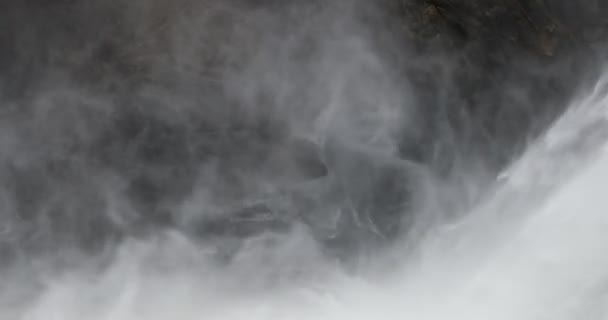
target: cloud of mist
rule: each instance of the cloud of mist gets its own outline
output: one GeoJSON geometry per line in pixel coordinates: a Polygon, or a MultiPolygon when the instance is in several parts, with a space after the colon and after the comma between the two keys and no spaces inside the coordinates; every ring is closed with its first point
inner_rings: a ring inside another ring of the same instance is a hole
{"type": "MultiPolygon", "coordinates": [[[[443,283],[433,283],[433,267],[421,274],[421,285],[400,270],[416,270],[436,231],[453,226],[491,192],[498,174],[567,104],[543,107],[530,84],[564,78],[562,67],[531,68],[529,59],[513,62],[517,71],[491,70],[474,60],[485,51],[474,43],[457,51],[423,50],[400,36],[397,18],[381,5],[359,1],[298,3],[290,1],[101,1],[46,3],[33,0],[6,4],[3,22],[13,34],[1,34],[0,41],[11,49],[0,57],[7,71],[0,79],[0,270],[9,280],[0,287],[0,319],[42,319],[282,319],[391,318],[401,308],[397,296],[402,296],[413,314],[431,302],[415,296],[436,295],[443,283]],[[490,71],[495,71],[496,84],[470,89],[490,71]],[[415,288],[403,291],[403,281],[415,288]]],[[[439,267],[437,280],[455,276],[439,267]]],[[[457,289],[446,288],[446,300],[457,289]]]]}
{"type": "Polygon", "coordinates": [[[462,319],[536,319],[541,318],[576,319],[582,316],[594,319],[605,317],[605,289],[601,280],[606,278],[606,259],[596,253],[604,249],[606,218],[602,213],[604,202],[600,188],[605,182],[605,130],[596,123],[606,120],[606,95],[602,81],[588,98],[572,104],[571,108],[542,138],[537,140],[505,177],[502,187],[477,206],[471,217],[447,232],[441,227],[421,244],[421,255],[401,262],[399,271],[377,277],[347,274],[321,256],[309,234],[296,229],[287,237],[274,238],[279,241],[268,251],[273,236],[252,238],[229,266],[218,264],[204,248],[175,232],[151,239],[125,242],[104,270],[86,267],[48,278],[47,290],[27,308],[23,319],[164,319],[168,318],[195,319],[202,317],[213,319],[367,319],[371,318],[462,319]],[[548,182],[535,179],[529,170],[556,175],[568,171],[571,177],[548,182]]]}

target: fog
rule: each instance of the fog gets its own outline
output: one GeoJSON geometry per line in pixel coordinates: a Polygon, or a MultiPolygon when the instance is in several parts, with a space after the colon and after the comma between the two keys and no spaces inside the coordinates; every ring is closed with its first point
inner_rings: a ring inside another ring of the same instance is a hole
{"type": "MultiPolygon", "coordinates": [[[[540,63],[534,55],[507,45],[494,47],[480,41],[448,48],[439,36],[424,48],[403,30],[415,18],[397,14],[389,1],[373,3],[358,1],[101,1],[48,4],[31,1],[7,3],[3,21],[9,31],[0,37],[0,43],[10,49],[0,56],[5,73],[0,78],[0,276],[0,319],[9,319],[455,319],[606,319],[607,267],[603,187],[608,177],[606,115],[607,92],[600,59],[575,52],[540,63]],[[496,68],[491,59],[506,61],[496,68]]],[[[421,19],[434,19],[427,6],[421,19]]]]}

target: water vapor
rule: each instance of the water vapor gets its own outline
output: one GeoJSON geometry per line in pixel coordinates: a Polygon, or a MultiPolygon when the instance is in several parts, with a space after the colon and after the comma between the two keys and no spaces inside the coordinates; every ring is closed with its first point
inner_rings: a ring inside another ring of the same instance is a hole
{"type": "MultiPolygon", "coordinates": [[[[562,24],[542,33],[540,47],[523,36],[521,30],[501,29],[490,21],[511,17],[498,7],[485,10],[485,19],[471,13],[463,23],[453,19],[469,5],[418,1],[356,1],[136,0],[46,1],[26,0],[1,4],[0,54],[0,196],[0,319],[76,319],[123,320],[151,319],[603,319],[606,315],[604,246],[606,222],[600,213],[605,204],[599,191],[605,183],[606,79],[589,68],[602,60],[592,55],[582,64],[580,51],[559,47],[551,36],[568,34],[562,24]],[[491,37],[477,24],[504,31],[504,39],[524,38],[528,51],[491,37]],[[416,38],[436,31],[430,42],[416,38]]],[[[567,11],[557,1],[547,6],[559,13],[567,11]]],[[[599,40],[592,49],[602,51],[599,40]]],[[[542,24],[554,21],[540,16],[542,24]]]]}

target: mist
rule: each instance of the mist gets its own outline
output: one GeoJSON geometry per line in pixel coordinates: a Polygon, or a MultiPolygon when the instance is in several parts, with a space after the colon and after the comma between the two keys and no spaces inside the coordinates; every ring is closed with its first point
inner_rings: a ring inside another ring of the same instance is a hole
{"type": "Polygon", "coordinates": [[[27,0],[0,4],[0,68],[0,319],[426,319],[606,319],[606,219],[601,212],[606,205],[601,191],[606,181],[606,78],[603,73],[605,6],[597,2],[577,6],[560,1],[469,4],[445,1],[273,1],[103,0],[50,2],[27,0]]]}

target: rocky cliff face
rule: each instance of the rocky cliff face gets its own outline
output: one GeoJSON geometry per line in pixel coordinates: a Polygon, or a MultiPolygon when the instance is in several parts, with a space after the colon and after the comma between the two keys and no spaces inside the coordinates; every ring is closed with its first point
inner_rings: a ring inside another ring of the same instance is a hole
{"type": "MultiPolygon", "coordinates": [[[[474,144],[485,148],[494,145],[507,152],[501,156],[501,150],[492,150],[500,159],[512,152],[506,145],[517,146],[536,133],[555,116],[579,85],[589,78],[593,78],[593,69],[602,64],[602,48],[606,39],[606,5],[599,2],[577,4],[561,1],[447,1],[410,1],[390,2],[393,12],[398,12],[395,27],[420,56],[431,57],[424,63],[411,63],[409,77],[421,88],[429,88],[427,92],[420,93],[425,104],[441,110],[434,113],[445,113],[446,120],[461,133],[471,129],[470,134],[478,140],[474,144]],[[444,93],[440,98],[435,94],[441,87],[444,93]]],[[[428,119],[429,127],[443,122],[438,119],[428,119]]],[[[500,163],[505,160],[495,159],[500,163]]]]}

